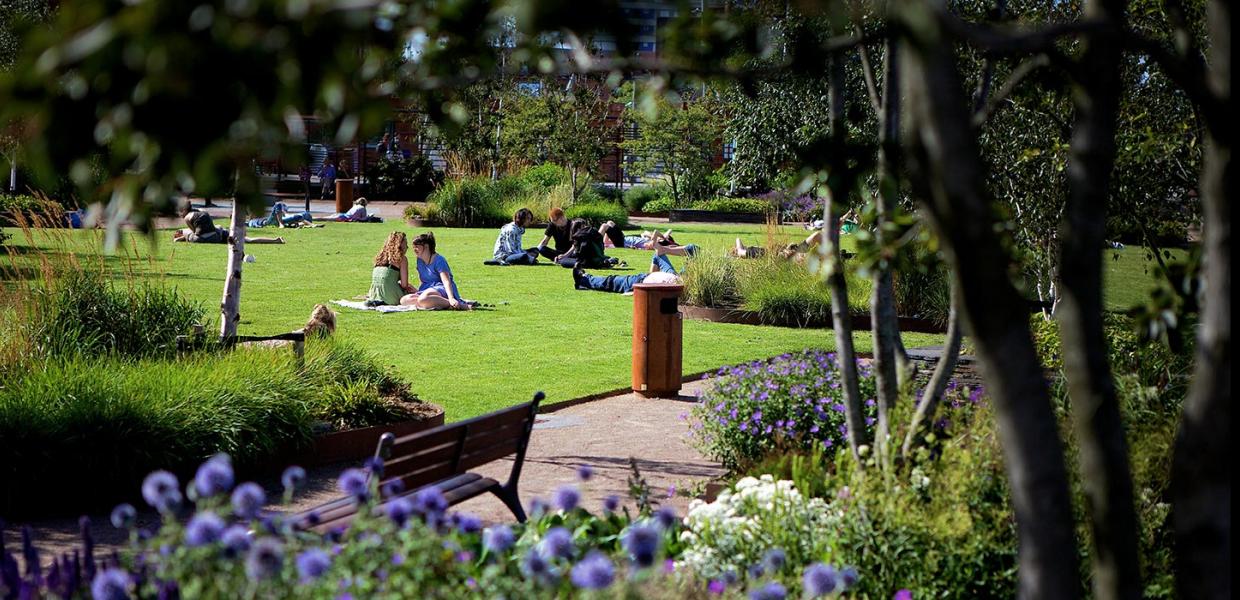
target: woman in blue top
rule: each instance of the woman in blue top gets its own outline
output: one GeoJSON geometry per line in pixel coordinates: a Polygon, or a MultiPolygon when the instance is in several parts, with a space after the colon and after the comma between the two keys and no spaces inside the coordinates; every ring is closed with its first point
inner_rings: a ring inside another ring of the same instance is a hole
{"type": "Polygon", "coordinates": [[[433,233],[428,232],[417,236],[412,243],[416,257],[416,268],[420,281],[416,303],[419,308],[429,310],[443,309],[468,310],[472,308],[472,303],[461,299],[447,261],[435,252],[435,239],[433,233]]]}

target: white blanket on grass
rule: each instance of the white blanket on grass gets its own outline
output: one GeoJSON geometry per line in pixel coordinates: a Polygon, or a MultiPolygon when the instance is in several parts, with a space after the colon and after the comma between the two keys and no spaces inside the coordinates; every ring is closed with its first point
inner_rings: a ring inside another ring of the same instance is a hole
{"type": "Polygon", "coordinates": [[[361,310],[374,311],[382,313],[407,312],[420,310],[416,306],[410,305],[388,305],[368,306],[362,301],[355,301],[343,300],[333,300],[332,303],[343,307],[361,310]]]}

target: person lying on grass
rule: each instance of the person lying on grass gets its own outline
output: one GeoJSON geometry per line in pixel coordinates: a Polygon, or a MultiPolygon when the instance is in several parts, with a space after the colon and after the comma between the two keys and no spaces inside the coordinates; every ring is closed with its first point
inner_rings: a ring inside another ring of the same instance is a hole
{"type": "Polygon", "coordinates": [[[614,266],[627,266],[621,260],[605,255],[603,236],[609,227],[606,223],[597,230],[591,226],[589,222],[584,219],[577,218],[571,220],[569,227],[572,244],[568,251],[558,257],[557,263],[566,268],[575,268],[579,266],[583,268],[600,269],[610,268],[614,266]]]}
{"type": "Polygon", "coordinates": [[[574,267],[573,274],[575,289],[626,294],[631,294],[635,285],[642,283],[651,284],[683,284],[680,276],[666,256],[667,252],[666,248],[656,246],[652,260],[650,272],[632,275],[617,275],[599,276],[586,273],[580,266],[574,267]]]}
{"type": "Polygon", "coordinates": [[[656,231],[642,232],[636,236],[628,236],[622,234],[614,221],[608,221],[598,230],[604,233],[606,237],[603,241],[604,248],[628,248],[634,250],[653,250],[658,245],[668,250],[667,254],[678,255],[678,257],[690,257],[697,253],[697,244],[678,244],[668,228],[666,233],[656,231]],[[619,236],[614,236],[613,232],[619,233],[619,236]]]}
{"type": "MultiPolygon", "coordinates": [[[[191,204],[187,202],[181,206],[180,213],[189,228],[177,230],[173,235],[173,242],[206,243],[228,243],[230,238],[229,232],[215,226],[211,217],[205,211],[193,209],[191,204]]],[[[245,237],[245,243],[262,244],[270,243],[283,244],[285,240],[281,237],[245,237]]]]}
{"type": "Polygon", "coordinates": [[[347,212],[341,213],[337,213],[327,219],[339,222],[364,222],[370,219],[366,207],[369,201],[364,197],[357,197],[352,206],[347,212]]]}
{"type": "MultiPolygon", "coordinates": [[[[799,262],[803,262],[807,253],[821,243],[821,231],[817,231],[806,238],[803,242],[788,244],[778,251],[778,257],[799,262]]],[[[759,246],[745,246],[740,238],[736,238],[734,247],[728,250],[728,254],[733,257],[755,259],[764,257],[767,252],[766,248],[759,246]]]]}
{"type": "Polygon", "coordinates": [[[298,226],[304,223],[308,224],[313,222],[313,218],[309,212],[294,213],[289,212],[287,206],[284,202],[275,202],[268,216],[259,218],[252,219],[247,222],[247,226],[253,228],[261,228],[269,226],[275,226],[280,228],[298,226]]]}
{"type": "Polygon", "coordinates": [[[463,299],[460,295],[446,259],[436,253],[436,242],[433,233],[427,232],[416,237],[413,242],[420,282],[415,303],[418,308],[424,310],[438,310],[442,309],[471,310],[476,303],[463,299]]]}
{"type": "Polygon", "coordinates": [[[533,213],[527,208],[522,207],[515,212],[511,222],[505,225],[500,231],[494,246],[492,259],[484,262],[484,264],[508,266],[513,265],[531,265],[536,264],[539,252],[537,248],[524,249],[522,245],[522,236],[527,226],[533,222],[533,213]]]}

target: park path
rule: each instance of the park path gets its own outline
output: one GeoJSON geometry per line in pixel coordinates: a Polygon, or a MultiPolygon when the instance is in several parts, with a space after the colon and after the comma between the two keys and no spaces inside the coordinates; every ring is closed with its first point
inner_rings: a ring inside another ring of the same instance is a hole
{"type": "MultiPolygon", "coordinates": [[[[534,498],[548,499],[560,485],[576,484],[581,492],[582,506],[599,513],[602,500],[612,494],[622,497],[622,506],[634,507],[627,495],[631,456],[653,491],[653,497],[683,515],[691,498],[685,495],[725,472],[719,465],[705,458],[688,443],[689,422],[684,418],[710,380],[686,382],[678,399],[643,399],[629,392],[557,408],[552,405],[537,418],[520,481],[520,496],[527,507],[534,498]],[[591,467],[594,475],[588,482],[577,481],[577,470],[582,464],[591,467]]],[[[307,484],[290,505],[270,507],[282,511],[303,511],[338,496],[335,479],[344,468],[357,465],[343,463],[313,469],[309,471],[307,484]]],[[[77,517],[50,519],[31,523],[36,544],[46,562],[49,555],[80,548],[77,517]]],[[[487,494],[458,505],[454,510],[475,514],[487,523],[512,522],[513,517],[499,500],[487,494]]],[[[124,543],[124,536],[109,525],[107,513],[89,515],[97,547],[106,554],[124,543]]],[[[488,464],[475,472],[503,481],[511,469],[511,459],[488,464]]],[[[10,526],[3,531],[5,545],[12,549],[20,543],[20,530],[10,526]]],[[[277,479],[261,480],[271,499],[281,496],[277,479]]],[[[139,515],[139,526],[153,526],[159,518],[147,510],[139,515]]]]}

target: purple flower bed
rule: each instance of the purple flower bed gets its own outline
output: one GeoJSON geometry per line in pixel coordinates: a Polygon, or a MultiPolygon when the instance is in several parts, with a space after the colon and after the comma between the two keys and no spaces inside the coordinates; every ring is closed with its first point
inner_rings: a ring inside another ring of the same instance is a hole
{"type": "MultiPolygon", "coordinates": [[[[810,450],[817,443],[830,450],[847,444],[843,383],[839,360],[835,353],[818,350],[808,350],[771,359],[721,368],[717,373],[715,385],[692,411],[691,435],[697,446],[732,472],[738,472],[778,449],[810,450]]],[[[936,430],[943,431],[950,427],[952,411],[960,406],[979,403],[984,395],[981,389],[967,390],[952,381],[935,425],[936,430]]],[[[867,361],[858,360],[859,384],[867,428],[874,424],[877,412],[875,379],[867,361]]]]}

